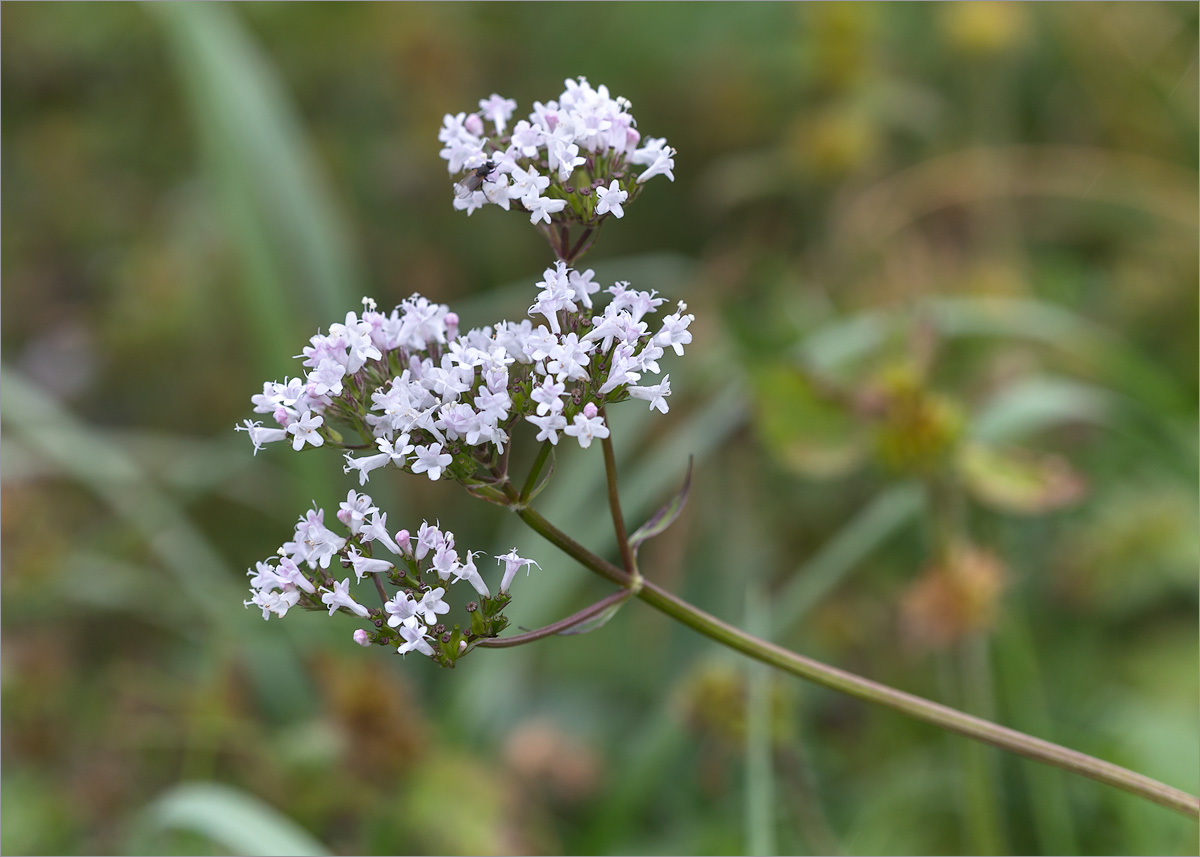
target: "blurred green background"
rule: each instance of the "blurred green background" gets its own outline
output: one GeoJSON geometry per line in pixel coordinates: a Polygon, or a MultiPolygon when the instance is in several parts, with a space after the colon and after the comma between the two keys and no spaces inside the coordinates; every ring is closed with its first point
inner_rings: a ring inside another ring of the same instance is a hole
{"type": "MultiPolygon", "coordinates": [[[[2,36],[3,300],[3,853],[1197,853],[1197,825],[1160,808],[755,667],[636,603],[595,633],[471,656],[453,673],[351,644],[351,623],[306,613],[267,623],[243,606],[246,567],[273,552],[311,501],[333,508],[351,486],[331,453],[252,452],[234,431],[264,379],[295,373],[301,344],[370,294],[385,308],[416,291],[452,305],[470,326],[521,313],[550,252],[521,216],[455,213],[436,135],[443,113],[468,110],[493,91],[518,99],[520,116],[578,74],[631,99],[641,131],[678,147],[674,185],[657,179],[586,260],[602,280],[626,279],[688,303],[697,320],[687,360],[666,360],[676,394],[664,419],[630,403],[611,414],[629,518],[642,520],[678,486],[691,453],[697,465],[685,516],[642,552],[646,574],[698,605],[805,654],[1131,767],[1196,794],[1197,750],[1197,8],[1195,4],[84,4],[6,4],[2,36]]],[[[468,546],[535,557],[543,568],[515,586],[514,622],[536,628],[605,595],[607,586],[518,528],[513,516],[422,478],[370,483],[397,527],[439,517],[468,546]]],[[[575,538],[611,555],[600,453],[563,450],[541,508],[575,538]]]]}

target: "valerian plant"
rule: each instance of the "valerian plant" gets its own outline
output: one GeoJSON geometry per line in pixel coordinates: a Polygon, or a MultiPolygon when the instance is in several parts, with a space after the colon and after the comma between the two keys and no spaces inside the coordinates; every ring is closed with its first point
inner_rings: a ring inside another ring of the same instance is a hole
{"type": "Polygon", "coordinates": [[[577,265],[609,218],[621,219],[651,177],[662,175],[673,181],[675,151],[661,138],[642,138],[627,101],[581,79],[568,81],[559,99],[536,103],[528,118],[512,123],[516,102],[495,94],[479,102],[479,111],[446,116],[438,135],[453,184],[453,206],[469,214],[490,205],[527,216],[547,240],[556,258],[537,284],[526,317],[463,331],[451,308],[415,294],[385,314],[369,299],[302,349],[302,374],[265,384],[251,402],[274,426],[248,420],[240,427],[258,449],[285,440],[297,451],[326,446],[341,450],[343,471],[356,477],[360,488],[394,470],[458,483],[476,497],[508,508],[550,543],[619,588],[597,604],[537,631],[505,637],[511,583],[519,570],[541,566],[514,551],[490,556],[459,546],[453,533],[434,522],[394,531],[371,497],[352,488],[335,515],[345,534],[330,530],[321,509],[307,510],[276,555],[250,569],[252,605],[268,619],[296,608],[351,615],[363,624],[351,633],[355,643],[422,655],[447,668],[476,649],[518,645],[559,633],[598,626],[632,596],[732,649],[793,674],[1019,754],[1114,785],[1195,818],[1200,812],[1197,798],[1132,771],[805,658],[727,624],[641,577],[636,547],[671,524],[686,499],[689,481],[647,524],[628,534],[621,508],[606,408],[634,399],[666,414],[671,382],[660,361],[683,356],[694,318],[681,301],[665,312],[667,299],[622,281],[605,287],[577,265]],[[601,445],[620,566],[595,554],[550,523],[531,505],[552,474],[552,452],[560,442],[601,445]],[[520,478],[510,456],[517,432],[531,432],[542,445],[520,478]],[[442,620],[465,594],[466,626],[442,620]],[[367,598],[357,592],[366,577],[375,592],[367,598]]]}

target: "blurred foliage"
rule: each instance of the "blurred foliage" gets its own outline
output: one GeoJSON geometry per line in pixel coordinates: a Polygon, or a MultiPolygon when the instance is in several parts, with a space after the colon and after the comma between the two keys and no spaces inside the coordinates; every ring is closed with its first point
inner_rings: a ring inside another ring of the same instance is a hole
{"type": "MultiPolygon", "coordinates": [[[[442,117],[497,91],[528,107],[580,73],[630,98],[645,131],[677,146],[676,184],[656,184],[586,260],[599,274],[686,300],[697,317],[693,350],[671,373],[677,396],[665,420],[630,405],[611,414],[631,526],[663,504],[696,456],[689,503],[672,529],[642,547],[646,573],[684,597],[804,653],[1103,757],[1197,793],[1197,6],[1153,2],[1089,4],[494,4],[18,4],[6,6],[2,38],[3,298],[3,852],[8,853],[217,853],[283,850],[364,853],[844,852],[1197,853],[1197,825],[1122,793],[1008,757],[822,690],[768,676],[634,603],[594,633],[477,655],[453,673],[362,652],[339,622],[299,614],[269,624],[240,606],[244,568],[273,550],[308,503],[335,504],[348,487],[331,456],[251,452],[231,430],[266,377],[283,377],[304,339],[370,294],[386,307],[419,290],[480,325],[524,305],[548,253],[522,218],[454,213],[435,135],[442,117]]],[[[515,587],[514,622],[535,628],[604,595],[606,589],[495,510],[439,484],[370,485],[396,519],[441,518],[468,545],[535,556],[545,569],[515,587]]],[[[599,456],[564,450],[541,505],[559,527],[611,555],[599,456]]]]}

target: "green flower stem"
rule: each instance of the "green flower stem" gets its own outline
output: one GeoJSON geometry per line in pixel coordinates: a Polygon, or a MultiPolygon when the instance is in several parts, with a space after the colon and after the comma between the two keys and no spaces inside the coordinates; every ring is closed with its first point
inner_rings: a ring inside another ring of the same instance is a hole
{"type": "Polygon", "coordinates": [[[388,596],[381,580],[379,574],[374,574],[373,577],[377,591],[381,599],[382,605],[385,609],[389,600],[388,596]]]}
{"type": "MultiPolygon", "coordinates": [[[[628,538],[619,499],[615,458],[610,435],[601,439],[605,464],[609,503],[617,542],[625,570],[635,582],[638,577],[636,562],[628,538]]],[[[608,425],[604,409],[600,407],[599,414],[608,425]]]]}
{"type": "MultiPolygon", "coordinates": [[[[1200,818],[1200,800],[1188,793],[1116,765],[869,680],[813,660],[756,637],[726,623],[646,580],[636,596],[651,606],[713,640],[781,670],[866,701],[882,705],[959,734],[1127,791],[1194,819],[1200,818]]],[[[542,515],[530,507],[512,507],[529,527],[587,568],[613,582],[628,587],[634,582],[630,575],[591,552],[549,523],[542,515]]]]}
{"type": "Polygon", "coordinates": [[[576,261],[592,244],[587,240],[593,235],[593,227],[586,228],[570,251],[565,260],[570,264],[576,261]]]}
{"type": "Polygon", "coordinates": [[[528,501],[535,488],[543,467],[552,449],[552,444],[548,441],[544,441],[527,477],[519,496],[519,501],[522,505],[528,501]]]}

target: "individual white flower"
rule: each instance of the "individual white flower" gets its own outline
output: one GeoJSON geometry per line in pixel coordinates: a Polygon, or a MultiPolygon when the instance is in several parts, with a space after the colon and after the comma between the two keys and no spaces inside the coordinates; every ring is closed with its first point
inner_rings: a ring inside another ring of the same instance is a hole
{"type": "Polygon", "coordinates": [[[385,438],[377,438],[376,444],[382,454],[386,454],[391,462],[401,469],[405,466],[408,455],[414,451],[415,446],[409,443],[409,434],[405,433],[391,441],[385,438]]]}
{"type": "Polygon", "coordinates": [[[525,197],[520,201],[530,213],[530,221],[532,225],[541,221],[547,224],[551,223],[551,214],[562,211],[566,205],[566,199],[553,199],[546,197],[525,197]]]}
{"type": "Polygon", "coordinates": [[[331,617],[339,608],[344,607],[363,618],[369,617],[369,610],[354,600],[349,594],[349,579],[348,577],[339,582],[334,582],[334,590],[327,590],[323,588],[321,598],[322,602],[329,606],[329,613],[331,617]]]}
{"type": "Polygon", "coordinates": [[[359,475],[360,486],[365,485],[369,480],[369,473],[374,470],[387,465],[393,458],[388,452],[356,459],[349,453],[344,453],[345,466],[343,468],[343,472],[348,474],[352,471],[358,471],[359,475]]]}
{"type": "Polygon", "coordinates": [[[473,559],[475,552],[468,551],[466,561],[457,568],[453,573],[457,581],[466,580],[473,586],[479,595],[486,598],[490,597],[490,591],[476,567],[473,559]]]}
{"type": "Polygon", "coordinates": [[[562,337],[559,343],[548,356],[550,361],[546,364],[547,372],[556,376],[559,381],[572,380],[589,380],[589,375],[584,367],[590,363],[589,352],[593,350],[594,343],[586,340],[581,342],[576,333],[572,332],[562,337]]]}
{"type": "MultiPolygon", "coordinates": [[[[401,556],[404,552],[401,546],[393,540],[387,529],[387,513],[374,510],[371,519],[363,524],[360,533],[363,542],[377,541],[393,554],[401,556]]],[[[400,531],[406,534],[408,531],[400,531]]]]}
{"type": "Polygon", "coordinates": [[[352,547],[346,551],[346,556],[350,561],[359,583],[366,574],[384,572],[394,568],[393,564],[384,560],[376,559],[362,555],[356,548],[352,547]]]}
{"type": "Polygon", "coordinates": [[[481,189],[487,201],[500,207],[506,211],[510,210],[509,176],[501,174],[494,180],[484,182],[481,189]]]}
{"type": "Polygon", "coordinates": [[[613,179],[608,188],[600,187],[596,189],[597,202],[595,210],[597,214],[611,213],[615,217],[619,219],[623,217],[622,205],[628,198],[628,192],[621,190],[618,179],[613,179]]]}
{"type": "Polygon", "coordinates": [[[568,425],[566,420],[559,411],[550,413],[544,416],[527,415],[524,419],[540,428],[535,440],[542,441],[548,440],[556,447],[558,440],[557,432],[565,430],[568,425]]]}
{"type": "Polygon", "coordinates": [[[600,285],[593,281],[594,269],[589,269],[581,273],[570,269],[569,276],[569,282],[573,292],[573,298],[579,301],[588,309],[592,309],[591,295],[599,291],[600,285]]]}
{"type": "Polygon", "coordinates": [[[563,430],[565,434],[576,437],[582,449],[588,448],[592,440],[597,437],[602,439],[609,437],[609,430],[604,423],[603,417],[598,415],[598,410],[595,404],[590,402],[584,407],[583,412],[575,414],[572,424],[563,430]]]}
{"type": "Polygon", "coordinates": [[[665,175],[669,180],[674,181],[673,171],[675,150],[668,148],[659,152],[657,157],[646,170],[639,175],[636,181],[640,184],[656,175],[665,175]]]}
{"type": "Polygon", "coordinates": [[[640,380],[641,374],[638,361],[631,346],[625,343],[621,343],[613,350],[608,379],[598,390],[599,395],[604,395],[621,386],[635,383],[640,380]]]}
{"type": "Polygon", "coordinates": [[[671,346],[679,357],[685,352],[683,346],[692,342],[692,335],[688,329],[689,325],[695,319],[693,314],[685,314],[687,307],[685,303],[679,302],[677,312],[667,316],[663,320],[662,327],[655,337],[655,342],[665,347],[671,346]]]}
{"type": "Polygon", "coordinates": [[[298,452],[306,442],[314,447],[318,447],[324,444],[324,438],[320,435],[318,430],[323,423],[323,417],[310,411],[302,415],[299,420],[290,424],[287,428],[287,432],[293,435],[293,449],[298,452]]]}
{"type": "Polygon", "coordinates": [[[276,574],[284,589],[294,588],[310,594],[315,593],[315,588],[313,584],[303,573],[297,564],[289,558],[282,556],[276,574]]]}
{"type": "MultiPolygon", "coordinates": [[[[446,114],[443,120],[443,125],[438,134],[438,141],[445,143],[453,142],[465,139],[472,139],[478,136],[465,129],[466,112],[461,112],[456,115],[446,114]]],[[[451,169],[450,172],[458,172],[458,169],[451,169]]]]}
{"type": "Polygon", "coordinates": [[[412,473],[427,473],[430,480],[435,481],[439,480],[444,469],[450,465],[453,459],[451,454],[442,452],[442,443],[435,443],[429,446],[419,445],[415,447],[416,460],[412,466],[412,473]]]}
{"type": "Polygon", "coordinates": [[[561,397],[565,391],[565,384],[556,380],[553,376],[547,375],[539,385],[532,387],[531,398],[537,405],[537,412],[538,416],[550,413],[561,413],[564,407],[561,397]]]}
{"type": "MultiPolygon", "coordinates": [[[[578,308],[573,299],[574,290],[570,283],[565,263],[560,260],[554,268],[547,268],[544,272],[544,279],[537,284],[541,290],[534,305],[529,308],[529,315],[541,315],[546,318],[552,332],[557,335],[561,332],[558,316],[559,312],[565,311],[576,312],[578,308]]],[[[542,349],[543,357],[546,352],[542,349]]],[[[553,343],[557,346],[557,340],[553,343]]]]}
{"type": "Polygon", "coordinates": [[[535,168],[530,167],[526,169],[518,168],[512,171],[512,183],[508,190],[509,198],[523,201],[527,198],[533,199],[539,197],[543,191],[549,187],[550,179],[539,174],[535,168]]]}
{"type": "Polygon", "coordinates": [[[664,352],[663,348],[651,340],[637,355],[636,358],[639,371],[646,372],[657,375],[661,370],[657,360],[663,356],[664,352]]]}
{"type": "Polygon", "coordinates": [[[557,171],[559,180],[564,182],[569,178],[576,167],[586,163],[586,159],[579,154],[579,147],[576,143],[572,129],[566,124],[561,124],[555,127],[554,132],[544,135],[544,141],[547,154],[547,163],[550,168],[557,171]]]}
{"type": "Polygon", "coordinates": [[[542,144],[543,130],[525,120],[520,120],[515,125],[510,139],[512,146],[518,149],[520,155],[525,158],[535,158],[542,144]]]}
{"type": "Polygon", "coordinates": [[[434,554],[430,569],[436,572],[440,580],[445,581],[460,567],[457,552],[451,545],[443,544],[434,554]]]}
{"type": "Polygon", "coordinates": [[[501,135],[505,133],[508,121],[512,116],[517,106],[516,100],[508,99],[494,93],[487,99],[480,100],[479,104],[482,117],[492,120],[495,125],[497,134],[501,135]]]}
{"type": "Polygon", "coordinates": [[[372,503],[372,498],[366,494],[359,494],[351,489],[347,495],[347,499],[341,503],[337,515],[338,520],[349,529],[352,534],[358,534],[367,516],[379,510],[372,503]]]}
{"type": "Polygon", "coordinates": [[[280,441],[286,439],[288,432],[282,428],[264,428],[260,422],[247,419],[243,425],[235,426],[236,431],[246,431],[254,447],[254,455],[267,443],[280,441]]]}
{"type": "Polygon", "coordinates": [[[329,358],[323,358],[316,370],[308,375],[308,392],[313,395],[320,396],[327,395],[340,396],[343,389],[342,380],[346,374],[346,366],[339,362],[329,358]]]}
{"type": "Polygon", "coordinates": [[[417,533],[414,557],[420,562],[429,552],[436,552],[446,543],[447,539],[438,526],[428,524],[424,520],[417,533]]]}
{"type": "Polygon", "coordinates": [[[426,629],[414,620],[400,626],[400,633],[405,642],[398,647],[397,651],[402,655],[414,650],[431,657],[435,652],[427,641],[431,638],[428,634],[426,629]]]}
{"type": "MultiPolygon", "coordinates": [[[[342,324],[336,323],[330,326],[330,335],[343,343],[344,348],[348,350],[344,360],[339,360],[338,363],[344,363],[345,374],[354,374],[369,360],[379,360],[382,356],[371,339],[372,327],[370,323],[360,319],[355,312],[348,312],[342,324]]],[[[332,393],[337,396],[340,392],[340,383],[338,383],[339,391],[332,393]]]]}
{"type": "Polygon", "coordinates": [[[269,619],[269,615],[273,613],[280,617],[285,616],[288,610],[298,602],[300,597],[299,591],[291,590],[278,591],[270,590],[253,591],[251,600],[243,602],[246,607],[253,605],[262,609],[264,621],[269,619]]]}
{"type": "Polygon", "coordinates": [[[281,546],[280,553],[293,559],[298,562],[306,562],[311,569],[319,565],[323,568],[328,568],[332,557],[344,548],[346,540],[324,526],[323,522],[324,510],[308,510],[295,527],[294,540],[281,546]]]}
{"type": "Polygon", "coordinates": [[[519,557],[515,546],[508,554],[495,556],[499,564],[503,564],[505,568],[499,590],[501,594],[507,592],[516,572],[522,567],[526,567],[528,575],[528,566],[532,565],[540,568],[540,565],[533,560],[519,557]]]}
{"type": "Polygon", "coordinates": [[[450,607],[442,598],[445,593],[444,587],[438,587],[425,593],[416,607],[416,612],[419,616],[423,616],[426,625],[433,625],[437,623],[437,615],[449,613],[450,607]]]}
{"type": "Polygon", "coordinates": [[[651,409],[657,409],[663,413],[668,413],[668,406],[665,400],[671,393],[668,373],[660,384],[651,386],[631,386],[626,389],[633,398],[649,401],[651,409]]]}
{"type": "Polygon", "coordinates": [[[402,591],[396,593],[384,606],[384,610],[389,616],[387,623],[390,627],[397,627],[411,618],[416,616],[417,610],[417,603],[408,592],[402,591]]]}
{"type": "Polygon", "coordinates": [[[455,210],[466,211],[468,216],[488,203],[488,195],[482,190],[477,190],[464,196],[454,196],[452,204],[455,210]]]}
{"type": "MultiPolygon", "coordinates": [[[[540,325],[526,337],[525,344],[526,353],[534,361],[544,360],[558,344],[558,337],[544,325],[540,325]]],[[[557,318],[554,323],[557,328],[557,318]]]]}

